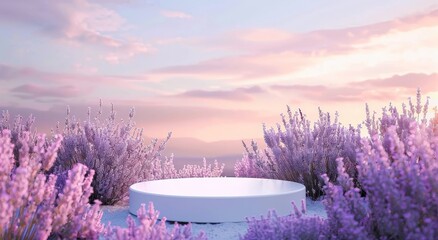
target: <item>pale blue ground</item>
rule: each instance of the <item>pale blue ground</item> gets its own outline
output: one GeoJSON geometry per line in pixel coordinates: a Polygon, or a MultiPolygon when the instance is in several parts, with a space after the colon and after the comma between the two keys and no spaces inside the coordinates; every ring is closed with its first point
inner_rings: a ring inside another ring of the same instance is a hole
{"type": "MultiPolygon", "coordinates": [[[[192,224],[192,231],[196,236],[200,231],[204,231],[209,239],[225,239],[230,240],[235,239],[239,239],[239,234],[244,235],[246,231],[247,227],[247,222],[238,222],[236,223],[230,223],[208,224],[192,224]]],[[[104,213],[102,219],[102,223],[106,224],[110,221],[112,226],[118,226],[127,227],[126,220],[127,216],[130,215],[128,206],[103,206],[102,209],[104,213]]],[[[308,197],[306,201],[307,207],[307,216],[319,216],[325,218],[327,217],[324,207],[321,201],[311,201],[308,197]]],[[[169,223],[165,223],[169,229],[173,228],[173,224],[169,223]]],[[[136,218],[133,214],[132,217],[136,218]]],[[[291,211],[293,210],[291,206],[291,211]]]]}

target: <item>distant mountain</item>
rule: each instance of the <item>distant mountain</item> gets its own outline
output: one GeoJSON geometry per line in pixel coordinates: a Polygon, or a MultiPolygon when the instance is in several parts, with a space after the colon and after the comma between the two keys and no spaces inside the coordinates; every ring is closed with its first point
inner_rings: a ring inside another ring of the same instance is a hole
{"type": "MultiPolygon", "coordinates": [[[[167,155],[173,154],[177,157],[193,157],[195,156],[203,158],[204,157],[208,158],[225,156],[234,155],[241,155],[245,151],[242,144],[242,140],[228,140],[208,142],[194,138],[170,138],[170,139],[166,146],[164,153],[167,155]]],[[[262,148],[266,147],[262,138],[258,139],[254,139],[258,144],[262,148]]],[[[243,139],[249,145],[252,139],[243,139]]],[[[152,138],[147,137],[146,140],[148,143],[152,138]]]]}
{"type": "MultiPolygon", "coordinates": [[[[228,140],[208,142],[194,138],[171,138],[167,144],[164,153],[165,156],[170,156],[173,152],[174,156],[174,163],[177,168],[179,168],[186,164],[202,164],[204,158],[206,158],[208,164],[213,163],[214,160],[225,164],[224,175],[229,176],[234,176],[234,164],[241,159],[244,152],[245,151],[241,140],[228,140]]],[[[261,149],[265,148],[265,144],[262,138],[258,139],[254,139],[258,144],[261,149]]],[[[250,146],[251,139],[244,139],[246,144],[250,146]]],[[[152,138],[146,138],[146,141],[150,141],[152,138]]]]}

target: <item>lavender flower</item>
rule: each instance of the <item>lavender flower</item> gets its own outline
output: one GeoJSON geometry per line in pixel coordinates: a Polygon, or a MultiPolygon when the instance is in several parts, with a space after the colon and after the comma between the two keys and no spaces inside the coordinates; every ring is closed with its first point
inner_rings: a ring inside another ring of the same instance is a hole
{"type": "Polygon", "coordinates": [[[92,206],[87,202],[92,190],[90,185],[94,172],[79,164],[74,166],[72,170],[68,172],[66,183],[60,194],[55,187],[57,177],[54,175],[45,175],[45,170],[51,168],[62,138],[61,136],[55,136],[54,141],[46,141],[45,135],[39,135],[31,152],[29,142],[32,141],[28,132],[23,132],[17,141],[21,144],[17,165],[13,152],[14,146],[11,142],[11,131],[6,129],[1,132],[0,141],[0,239],[37,239],[58,238],[78,238],[97,239],[103,227],[100,223],[101,214],[98,203],[92,206]],[[48,143],[47,148],[44,143],[48,143]]]}
{"type": "Polygon", "coordinates": [[[376,236],[393,236],[404,239],[432,239],[438,237],[438,187],[436,178],[438,171],[438,137],[429,135],[426,124],[419,125],[415,122],[411,122],[409,135],[407,137],[408,144],[404,144],[403,140],[398,135],[396,126],[390,127],[382,138],[374,136],[371,142],[365,142],[364,147],[358,155],[359,169],[359,179],[367,192],[370,211],[374,216],[367,221],[376,236]]]}
{"type": "MultiPolygon", "coordinates": [[[[177,171],[173,164],[173,157],[163,160],[161,154],[167,142],[170,138],[171,132],[163,142],[159,143],[157,139],[153,139],[148,146],[144,143],[142,130],[136,129],[133,121],[134,109],[129,113],[128,121],[116,122],[116,113],[112,107],[109,117],[103,120],[101,106],[96,117],[92,119],[90,108],[88,112],[88,120],[81,124],[74,117],[70,117],[68,109],[64,133],[64,138],[55,165],[54,172],[60,175],[71,168],[75,163],[80,163],[95,171],[95,175],[92,182],[93,192],[90,198],[90,203],[96,199],[100,201],[105,205],[112,205],[127,199],[130,185],[142,181],[167,178],[188,177],[208,177],[221,176],[223,169],[223,164],[221,168],[216,161],[213,168],[204,161],[204,166],[188,165],[177,171]]],[[[57,185],[62,187],[62,182],[57,185]]]]}
{"type": "Polygon", "coordinates": [[[36,140],[36,132],[34,128],[35,117],[30,114],[26,121],[22,116],[18,115],[12,120],[8,111],[3,111],[0,118],[0,132],[5,129],[9,129],[10,131],[12,144],[14,144],[14,158],[18,161],[18,152],[21,147],[21,143],[19,142],[19,138],[23,137],[24,132],[28,132],[31,139],[28,144],[30,145],[29,150],[31,151],[33,150],[33,146],[36,140]]]}
{"type": "Polygon", "coordinates": [[[169,158],[166,157],[164,161],[156,161],[152,162],[151,174],[151,178],[147,179],[150,180],[166,179],[175,178],[204,177],[219,177],[223,174],[224,164],[219,165],[215,159],[213,167],[211,164],[207,164],[205,157],[203,161],[203,166],[195,165],[184,165],[182,169],[177,170],[174,165],[173,160],[173,154],[169,158]]]}
{"type": "Polygon", "coordinates": [[[438,183],[436,177],[438,173],[438,135],[429,135],[429,131],[425,123],[419,126],[415,120],[410,123],[410,133],[406,136],[408,144],[404,144],[397,132],[397,126],[391,126],[387,128],[383,136],[375,135],[368,139],[363,138],[363,145],[357,154],[358,168],[358,179],[367,195],[363,198],[360,193],[361,189],[357,188],[346,170],[342,158],[337,158],[337,169],[338,175],[336,183],[332,182],[326,174],[323,175],[325,196],[323,201],[327,212],[327,220],[313,217],[307,219],[301,218],[300,214],[295,213],[295,217],[272,217],[268,213],[268,218],[259,220],[253,219],[249,221],[249,228],[243,239],[391,239],[438,239],[438,183]]]}
{"type": "Polygon", "coordinates": [[[109,118],[101,120],[102,110],[100,109],[97,116],[93,119],[89,110],[88,120],[81,124],[74,117],[70,117],[68,109],[64,132],[64,140],[60,148],[54,172],[60,173],[70,169],[75,163],[80,163],[95,171],[95,175],[92,182],[93,192],[90,198],[90,203],[96,199],[106,205],[110,205],[127,199],[129,186],[137,182],[153,178],[151,174],[151,169],[155,161],[160,161],[160,155],[170,137],[170,133],[162,143],[158,143],[157,139],[153,140],[150,145],[145,145],[143,139],[142,130],[135,129],[135,124],[132,120],[135,112],[132,108],[127,122],[121,121],[116,121],[116,113],[112,107],[109,118]]]}
{"type": "Polygon", "coordinates": [[[371,119],[368,108],[366,125],[371,134],[369,138],[362,138],[360,147],[357,152],[357,176],[352,176],[345,165],[351,161],[340,158],[337,159],[337,177],[335,182],[326,174],[321,175],[324,182],[324,203],[327,213],[327,220],[313,217],[303,218],[296,210],[294,216],[286,217],[278,217],[268,213],[268,218],[252,219],[248,222],[249,228],[243,239],[438,239],[438,136],[436,132],[436,116],[429,122],[417,118],[421,113],[418,109],[427,109],[427,104],[421,107],[418,93],[416,108],[411,102],[409,111],[404,107],[401,116],[391,105],[388,111],[384,109],[382,118],[377,121],[371,119]],[[356,186],[355,179],[360,183],[361,189],[356,186]],[[361,191],[366,193],[365,198],[361,191]]]}
{"type": "Polygon", "coordinates": [[[150,201],[147,211],[143,203],[137,213],[138,220],[140,221],[138,227],[130,215],[127,219],[128,228],[113,227],[110,225],[106,226],[104,237],[107,239],[117,239],[130,240],[139,239],[162,240],[181,239],[179,240],[191,239],[189,240],[200,239],[198,240],[207,239],[204,233],[202,232],[197,236],[192,235],[190,222],[188,225],[181,227],[176,223],[172,230],[168,231],[165,224],[166,219],[164,216],[159,223],[157,221],[159,216],[159,212],[155,210],[153,205],[150,201]]]}
{"type": "Polygon", "coordinates": [[[325,219],[318,217],[308,217],[304,215],[305,211],[304,206],[301,213],[292,201],[295,211],[295,212],[288,216],[278,217],[275,211],[269,211],[267,217],[261,217],[261,219],[251,218],[247,218],[248,228],[244,236],[240,236],[240,239],[249,240],[253,240],[264,239],[268,240],[287,239],[324,239],[328,231],[328,225],[325,219]]]}
{"type": "Polygon", "coordinates": [[[265,150],[263,155],[260,151],[256,142],[252,140],[251,145],[252,149],[250,151],[244,141],[242,141],[244,147],[246,151],[242,157],[241,161],[236,162],[234,168],[234,172],[236,177],[243,177],[266,178],[270,178],[275,172],[274,162],[270,156],[269,151],[265,150]]]}
{"type": "Polygon", "coordinates": [[[252,146],[253,152],[249,151],[245,145],[246,153],[242,160],[235,165],[235,176],[242,176],[272,178],[293,181],[303,183],[306,187],[307,193],[312,199],[316,199],[323,194],[322,188],[324,184],[321,174],[327,173],[331,181],[335,180],[337,175],[336,168],[336,158],[343,157],[347,162],[346,166],[348,171],[351,175],[357,175],[355,149],[360,146],[360,130],[352,127],[345,128],[338,121],[338,116],[332,121],[330,114],[319,111],[319,118],[311,128],[311,123],[301,111],[292,113],[288,106],[288,121],[283,114],[282,119],[284,131],[278,123],[277,129],[264,127],[264,138],[268,147],[263,156],[259,151],[257,146],[253,141],[252,146]]]}
{"type": "Polygon", "coordinates": [[[429,134],[433,135],[438,136],[438,107],[434,107],[434,117],[431,118],[429,124],[429,129],[431,133],[429,134]]]}
{"type": "Polygon", "coordinates": [[[427,114],[429,111],[429,104],[431,98],[427,97],[424,105],[422,105],[422,99],[421,90],[417,89],[416,99],[415,106],[410,97],[408,102],[409,108],[404,103],[402,106],[402,111],[400,112],[396,107],[391,104],[387,107],[382,108],[382,115],[380,118],[376,118],[374,113],[373,117],[370,116],[369,111],[368,105],[366,106],[367,116],[365,121],[365,125],[367,128],[369,136],[373,136],[377,134],[383,136],[388,127],[392,126],[396,126],[397,130],[396,129],[397,133],[401,138],[403,142],[409,134],[410,128],[410,122],[415,121],[419,124],[417,125],[424,124],[428,125],[427,114]]]}

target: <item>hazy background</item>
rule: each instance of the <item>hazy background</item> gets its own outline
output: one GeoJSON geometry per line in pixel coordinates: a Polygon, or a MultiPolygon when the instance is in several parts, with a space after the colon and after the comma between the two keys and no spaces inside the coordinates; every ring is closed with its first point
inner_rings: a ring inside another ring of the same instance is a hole
{"type": "Polygon", "coordinates": [[[135,107],[137,126],[143,128],[147,137],[165,137],[169,131],[174,132],[166,153],[174,153],[177,164],[191,160],[200,162],[205,157],[232,163],[241,157],[243,150],[240,140],[256,138],[260,143],[262,136],[262,123],[272,126],[281,120],[280,115],[289,104],[293,110],[300,108],[311,120],[316,118],[319,107],[328,112],[339,111],[341,123],[358,125],[365,117],[365,101],[376,111],[391,102],[397,106],[415,93],[417,87],[421,88],[423,94],[432,97],[432,106],[438,105],[438,6],[435,1],[418,0],[360,1],[234,1],[228,0],[212,1],[93,0],[51,1],[47,0],[0,1],[0,110],[9,110],[12,115],[34,113],[39,131],[46,131],[54,127],[57,121],[63,122],[68,104],[73,114],[83,119],[89,106],[95,114],[100,98],[108,112],[110,104],[114,104],[119,118],[127,118],[130,107],[135,107]]]}

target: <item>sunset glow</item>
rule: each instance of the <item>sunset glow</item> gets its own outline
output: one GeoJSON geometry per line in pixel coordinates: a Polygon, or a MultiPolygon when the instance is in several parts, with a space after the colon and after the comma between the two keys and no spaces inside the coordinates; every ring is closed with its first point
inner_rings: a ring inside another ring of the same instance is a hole
{"type": "Polygon", "coordinates": [[[346,124],[359,124],[364,119],[366,101],[376,111],[390,102],[399,104],[414,96],[418,87],[423,95],[431,97],[431,105],[438,105],[438,5],[432,1],[387,1],[382,5],[381,1],[367,1],[367,4],[348,1],[338,1],[335,7],[331,1],[313,1],[309,3],[297,3],[293,1],[190,1],[87,0],[57,1],[35,0],[31,1],[3,1],[0,5],[0,94],[0,109],[26,116],[32,112],[36,117],[36,126],[45,131],[54,127],[57,121],[63,122],[66,106],[71,106],[73,113],[84,119],[88,106],[95,112],[101,98],[107,110],[112,102],[121,118],[127,118],[130,107],[135,107],[137,126],[143,128],[147,136],[163,138],[171,130],[174,138],[196,138],[206,141],[235,140],[262,137],[262,123],[272,126],[281,120],[280,115],[288,105],[294,110],[301,108],[311,119],[317,117],[318,107],[329,112],[339,111],[341,121],[346,124]]]}

